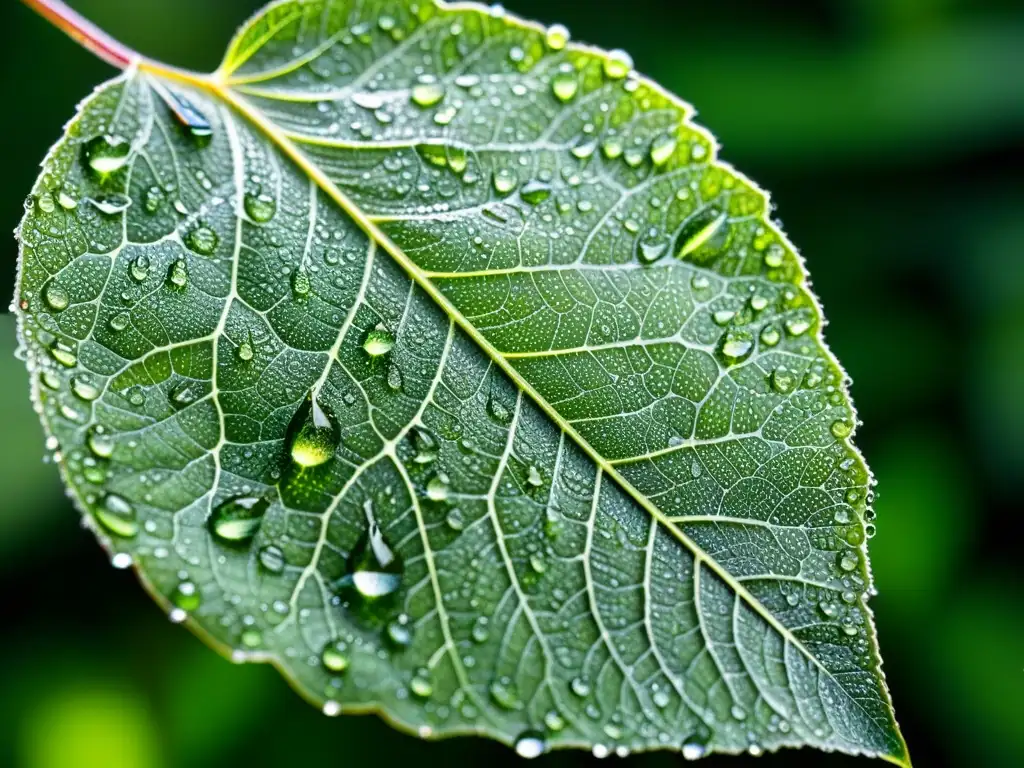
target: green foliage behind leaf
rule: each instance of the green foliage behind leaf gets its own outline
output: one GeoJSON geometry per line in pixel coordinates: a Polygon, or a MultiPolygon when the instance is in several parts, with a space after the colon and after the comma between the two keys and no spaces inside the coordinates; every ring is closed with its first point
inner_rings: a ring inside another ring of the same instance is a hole
{"type": "Polygon", "coordinates": [[[717,158],[716,142],[689,120],[689,107],[631,71],[629,56],[568,44],[563,28],[545,30],[477,6],[296,0],[273,4],[241,30],[215,76],[193,76],[146,63],[96,90],[48,158],[21,229],[20,322],[36,398],[70,492],[118,566],[131,564],[168,612],[238,660],[272,661],[324,713],[373,710],[422,737],[476,733],[513,744],[524,757],[559,747],[585,747],[599,754],[672,747],[687,757],[805,745],[908,762],[884,686],[868,607],[871,479],[850,439],[856,423],[843,374],[822,343],[821,316],[795,249],[772,222],[766,194],[717,158]]]}

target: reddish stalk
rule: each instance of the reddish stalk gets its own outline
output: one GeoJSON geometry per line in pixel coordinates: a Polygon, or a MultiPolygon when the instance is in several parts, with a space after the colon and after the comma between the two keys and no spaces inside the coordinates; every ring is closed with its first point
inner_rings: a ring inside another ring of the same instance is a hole
{"type": "Polygon", "coordinates": [[[72,9],[62,0],[21,0],[28,6],[80,44],[106,62],[119,69],[126,69],[143,61],[144,57],[115,39],[72,9]]]}

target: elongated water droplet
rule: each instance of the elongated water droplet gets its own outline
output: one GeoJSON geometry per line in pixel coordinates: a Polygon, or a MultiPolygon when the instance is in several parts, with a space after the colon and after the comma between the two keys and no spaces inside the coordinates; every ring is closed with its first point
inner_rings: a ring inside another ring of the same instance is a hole
{"type": "Polygon", "coordinates": [[[640,261],[645,264],[650,264],[655,262],[661,258],[668,250],[669,242],[662,240],[660,241],[645,241],[640,243],[639,252],[640,261]]]}
{"type": "Polygon", "coordinates": [[[577,75],[570,67],[568,70],[563,69],[556,73],[552,80],[552,91],[556,98],[563,103],[571,100],[576,96],[579,86],[577,75]]]}
{"type": "Polygon", "coordinates": [[[224,501],[215,508],[209,520],[210,529],[222,541],[236,543],[248,541],[255,535],[270,504],[266,497],[258,496],[239,496],[224,501]]]}
{"type": "Polygon", "coordinates": [[[653,163],[656,167],[660,167],[669,161],[675,152],[677,145],[677,140],[674,135],[664,134],[657,137],[652,144],[650,151],[650,156],[653,163]]]}
{"type": "Polygon", "coordinates": [[[364,342],[363,347],[365,352],[372,357],[377,357],[385,355],[391,351],[395,343],[395,339],[393,335],[385,329],[383,325],[379,325],[369,332],[364,342]]]}
{"type": "Polygon", "coordinates": [[[522,702],[508,680],[502,679],[491,683],[489,690],[492,700],[501,708],[511,711],[520,710],[523,706],[522,702]]]}
{"type": "Polygon", "coordinates": [[[259,194],[246,194],[244,201],[244,205],[246,213],[252,221],[263,224],[270,221],[274,218],[277,208],[276,201],[269,195],[263,193],[259,194]]]}
{"type": "Polygon", "coordinates": [[[402,389],[403,381],[401,371],[398,365],[392,362],[389,366],[387,371],[386,382],[388,386],[393,392],[397,392],[402,389]]]}
{"type": "Polygon", "coordinates": [[[807,320],[803,318],[794,318],[787,321],[785,325],[787,333],[794,337],[802,335],[810,329],[811,323],[807,320]]]}
{"type": "Polygon", "coordinates": [[[400,557],[388,544],[373,517],[372,502],[367,501],[364,508],[368,523],[368,528],[354,547],[348,562],[348,579],[362,597],[371,600],[381,598],[396,592],[400,588],[405,565],[400,557]]]}
{"type": "Polygon", "coordinates": [[[573,679],[570,685],[572,692],[576,695],[582,698],[589,696],[591,688],[588,682],[582,678],[577,677],[573,679]]]}
{"type": "Polygon", "coordinates": [[[122,312],[115,315],[109,320],[108,325],[110,329],[115,332],[119,332],[125,330],[130,323],[130,315],[126,312],[122,312]]]}
{"type": "Polygon", "coordinates": [[[210,228],[206,226],[200,226],[189,233],[186,240],[187,244],[192,250],[201,255],[207,256],[213,254],[219,243],[219,236],[210,228]]]}
{"type": "Polygon", "coordinates": [[[155,214],[163,204],[165,197],[163,190],[157,186],[152,186],[146,192],[143,199],[143,207],[147,214],[155,214]]]}
{"type": "Polygon", "coordinates": [[[84,147],[85,160],[93,172],[102,180],[121,169],[127,164],[131,151],[131,144],[124,138],[106,135],[97,137],[89,141],[84,147]]]}
{"type": "Polygon", "coordinates": [[[780,394],[787,394],[792,391],[796,383],[795,375],[784,366],[779,366],[772,372],[771,379],[772,386],[775,391],[780,394]]]}
{"type": "Polygon", "coordinates": [[[76,209],[78,205],[77,200],[65,192],[61,191],[58,195],[57,201],[64,210],[70,211],[76,209]]]}
{"type": "Polygon", "coordinates": [[[753,337],[748,333],[737,329],[731,329],[724,334],[719,348],[720,354],[726,364],[731,365],[738,363],[749,357],[754,347],[753,337]]]}
{"type": "Polygon", "coordinates": [[[531,486],[538,487],[542,486],[544,481],[537,467],[532,465],[528,468],[528,482],[531,486]]]}
{"type": "Polygon", "coordinates": [[[493,179],[493,184],[495,189],[499,194],[506,195],[513,191],[518,183],[518,178],[513,170],[506,168],[501,168],[495,172],[493,179]]]}
{"type": "Polygon", "coordinates": [[[247,338],[238,345],[236,349],[236,355],[241,362],[249,362],[254,359],[255,351],[253,345],[250,339],[247,338]]]}
{"type": "Polygon", "coordinates": [[[87,402],[95,400],[100,394],[100,389],[87,377],[83,375],[77,375],[72,377],[71,382],[72,391],[79,398],[87,402]]]}
{"type": "Polygon", "coordinates": [[[311,292],[311,282],[308,271],[303,267],[301,267],[293,273],[291,280],[291,285],[293,293],[296,299],[304,299],[308,297],[311,292]]]}
{"type": "Polygon", "coordinates": [[[69,344],[63,341],[57,340],[50,348],[50,354],[58,363],[67,368],[73,368],[78,364],[77,355],[74,348],[69,344]]]}
{"type": "Polygon", "coordinates": [[[124,498],[115,494],[107,494],[94,512],[96,519],[109,532],[124,538],[131,538],[137,535],[139,527],[135,508],[124,498]]]}
{"type": "Polygon", "coordinates": [[[324,464],[333,457],[340,440],[339,428],[323,409],[311,391],[296,413],[288,429],[288,439],[292,461],[302,467],[314,467],[324,464]]]}
{"type": "Polygon", "coordinates": [[[695,215],[684,225],[677,238],[676,257],[683,259],[695,252],[711,240],[719,231],[727,220],[727,216],[712,209],[707,209],[695,215]]]}
{"type": "Polygon", "coordinates": [[[455,531],[461,531],[464,529],[465,523],[463,514],[459,508],[453,508],[448,513],[446,517],[446,521],[449,528],[455,531]]]}
{"type": "Polygon", "coordinates": [[[103,425],[96,425],[89,429],[87,437],[87,444],[92,453],[96,456],[102,458],[111,458],[115,447],[115,443],[113,437],[103,425]]]}
{"type": "Polygon", "coordinates": [[[174,115],[179,124],[195,139],[201,142],[206,142],[212,137],[213,129],[208,119],[190,100],[176,90],[156,80],[155,88],[157,92],[174,115]]]}
{"type": "Polygon", "coordinates": [[[117,194],[105,195],[93,198],[88,198],[89,203],[103,214],[108,216],[112,216],[125,212],[132,204],[132,200],[125,195],[117,194]]]}

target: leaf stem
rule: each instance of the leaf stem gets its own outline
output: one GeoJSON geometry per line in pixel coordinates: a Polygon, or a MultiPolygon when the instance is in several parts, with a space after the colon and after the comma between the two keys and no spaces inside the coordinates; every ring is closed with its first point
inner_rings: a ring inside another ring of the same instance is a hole
{"type": "Polygon", "coordinates": [[[141,62],[143,58],[140,54],[115,39],[68,6],[63,0],[21,0],[30,8],[34,10],[88,50],[106,62],[119,69],[126,69],[141,62]]]}

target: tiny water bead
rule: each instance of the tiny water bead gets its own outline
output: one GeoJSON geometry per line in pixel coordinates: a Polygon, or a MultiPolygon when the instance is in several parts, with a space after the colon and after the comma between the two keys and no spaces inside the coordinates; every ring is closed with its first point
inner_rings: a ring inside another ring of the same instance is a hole
{"type": "Polygon", "coordinates": [[[128,162],[131,152],[131,145],[125,138],[107,135],[103,135],[95,138],[86,143],[84,149],[85,161],[90,168],[102,181],[125,166],[128,162]]]}
{"type": "Polygon", "coordinates": [[[310,468],[320,466],[333,458],[340,441],[340,429],[320,405],[317,398],[311,391],[293,418],[288,430],[288,439],[290,454],[293,461],[301,467],[310,468]]]}
{"type": "Polygon", "coordinates": [[[133,505],[119,494],[106,494],[99,505],[93,512],[98,522],[109,532],[123,538],[132,538],[138,534],[139,528],[136,511],[133,505]]]}
{"type": "Polygon", "coordinates": [[[387,354],[391,351],[395,344],[395,337],[381,324],[368,333],[363,345],[364,351],[371,357],[379,357],[387,354]]]}
{"type": "Polygon", "coordinates": [[[230,543],[240,543],[248,541],[255,535],[270,504],[270,500],[262,496],[247,496],[234,497],[219,504],[210,516],[209,523],[210,529],[218,539],[230,543]]]}

